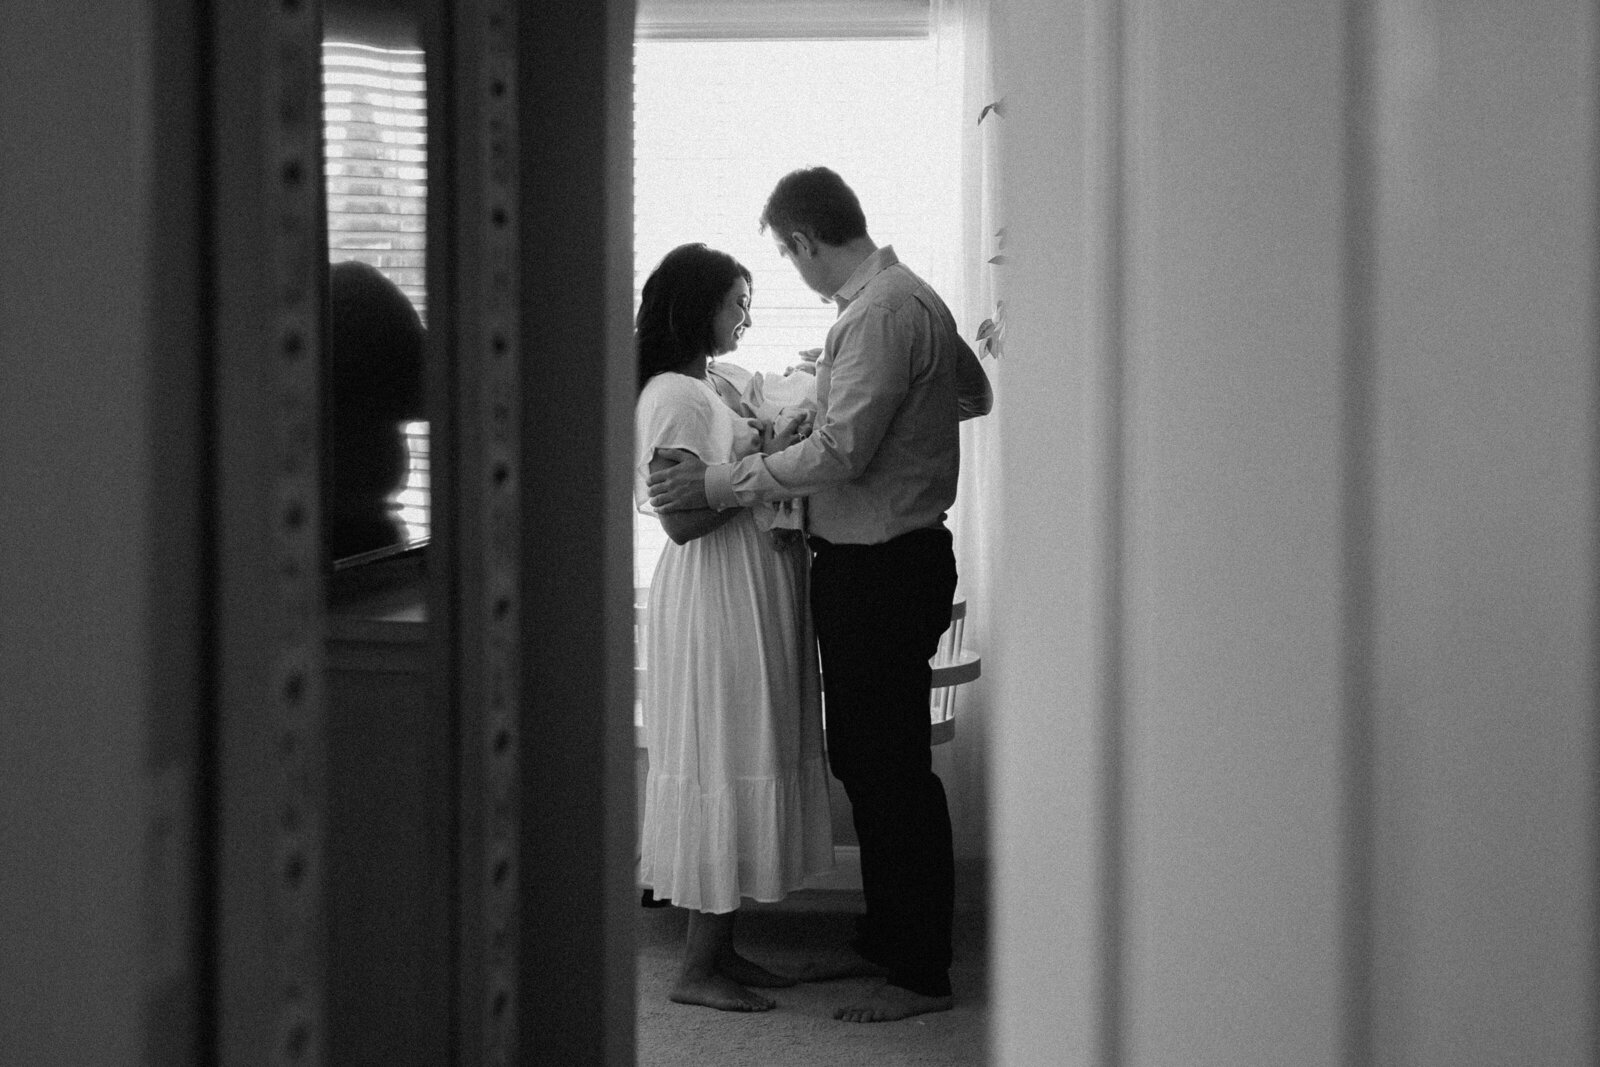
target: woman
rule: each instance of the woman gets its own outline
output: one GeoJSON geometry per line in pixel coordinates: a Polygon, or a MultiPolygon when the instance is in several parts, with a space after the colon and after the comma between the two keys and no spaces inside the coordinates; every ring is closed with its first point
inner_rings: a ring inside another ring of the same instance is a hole
{"type": "MultiPolygon", "coordinates": [[[[742,898],[777,901],[812,875],[832,867],[832,849],[817,662],[807,607],[805,548],[797,540],[768,537],[748,508],[659,514],[669,540],[651,582],[645,642],[646,674],[643,709],[649,759],[640,876],[655,896],[690,911],[682,970],[670,999],[732,1011],[762,1011],[775,1003],[757,990],[794,984],[739,955],[733,946],[734,920],[742,898]]],[[[750,319],[750,273],[727,254],[693,243],[670,251],[644,285],[636,332],[640,387],[636,413],[635,498],[647,511],[646,474],[665,465],[664,450],[687,450],[712,463],[756,452],[786,447],[803,428],[775,434],[736,413],[707,381],[708,360],[734,350],[750,319]]]]}

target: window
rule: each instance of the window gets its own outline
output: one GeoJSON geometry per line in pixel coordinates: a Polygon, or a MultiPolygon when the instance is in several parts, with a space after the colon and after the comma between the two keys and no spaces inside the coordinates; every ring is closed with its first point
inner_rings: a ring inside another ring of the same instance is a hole
{"type": "MultiPolygon", "coordinates": [[[[861,197],[873,236],[925,274],[931,265],[946,181],[925,163],[942,157],[932,108],[935,55],[927,30],[926,0],[852,0],[846,3],[645,1],[635,51],[635,300],[648,273],[668,250],[685,241],[701,241],[737,256],[754,274],[753,326],[730,359],[752,370],[781,373],[803,349],[820,346],[836,311],[806,289],[756,222],[775,179],[797,166],[827,165],[841,173],[861,197]]],[[[331,40],[324,45],[324,111],[330,260],[361,259],[374,265],[404,290],[426,322],[425,252],[426,150],[424,61],[421,51],[331,40]]],[[[412,540],[428,536],[428,423],[411,422],[405,426],[411,469],[398,500],[412,540]]],[[[635,585],[647,585],[666,538],[655,518],[635,515],[635,585]]]]}
{"type": "MultiPolygon", "coordinates": [[[[801,350],[821,346],[836,309],[806,288],[756,221],[776,179],[799,166],[827,165],[841,174],[861,198],[872,236],[924,274],[932,262],[937,228],[948,215],[936,201],[949,186],[929,163],[940,158],[937,117],[931,110],[936,56],[926,33],[926,5],[922,5],[922,35],[856,40],[722,40],[642,39],[635,45],[635,309],[644,280],[666,252],[685,241],[700,241],[734,255],[753,273],[752,326],[729,359],[753,371],[782,373],[801,350]]],[[[648,585],[666,539],[656,518],[635,513],[635,586],[648,585]]]]}

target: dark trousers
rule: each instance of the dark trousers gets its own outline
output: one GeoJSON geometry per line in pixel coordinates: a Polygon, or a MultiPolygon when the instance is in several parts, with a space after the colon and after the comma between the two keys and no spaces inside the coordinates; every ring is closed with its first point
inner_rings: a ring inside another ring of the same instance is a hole
{"type": "Polygon", "coordinates": [[[888,969],[891,982],[925,995],[948,996],[954,890],[952,832],[945,791],[931,767],[930,660],[948,623],[957,577],[950,532],[942,529],[917,530],[879,545],[832,544],[812,537],[811,603],[821,657],[829,760],[852,805],[859,842],[866,909],[855,948],[868,959],[888,969]]]}

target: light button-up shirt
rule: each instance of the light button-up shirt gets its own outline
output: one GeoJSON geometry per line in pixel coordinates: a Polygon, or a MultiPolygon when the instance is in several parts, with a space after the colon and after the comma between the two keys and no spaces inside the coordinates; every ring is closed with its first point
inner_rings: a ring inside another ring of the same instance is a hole
{"type": "Polygon", "coordinates": [[[955,497],[960,461],[958,421],[987,413],[993,401],[987,377],[938,293],[897,260],[892,247],[884,246],[866,258],[834,297],[841,307],[817,364],[817,416],[812,434],[782,452],[708,466],[704,482],[709,505],[718,508],[808,496],[808,531],[833,543],[876,544],[916,529],[941,527],[955,497]]]}

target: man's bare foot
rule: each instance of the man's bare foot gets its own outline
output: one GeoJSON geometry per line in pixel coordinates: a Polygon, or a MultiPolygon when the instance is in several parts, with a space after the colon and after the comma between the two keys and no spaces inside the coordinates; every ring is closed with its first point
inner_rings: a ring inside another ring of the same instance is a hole
{"type": "Polygon", "coordinates": [[[887,969],[872,962],[849,947],[841,947],[808,961],[801,967],[797,977],[801,982],[819,982],[858,977],[885,977],[888,973],[887,969]]]}
{"type": "Polygon", "coordinates": [[[705,977],[690,978],[686,976],[679,979],[669,995],[670,1000],[677,1003],[706,1006],[719,1010],[735,1012],[761,1012],[775,1008],[775,1000],[754,992],[719,974],[713,974],[705,977]]]}
{"type": "Polygon", "coordinates": [[[734,983],[753,988],[786,988],[797,984],[797,979],[775,973],[729,949],[717,957],[716,972],[734,983]]]}
{"type": "Polygon", "coordinates": [[[953,996],[930,996],[919,994],[900,986],[884,983],[856,1002],[837,1009],[833,1018],[845,1021],[863,1023],[896,1021],[922,1014],[950,1010],[953,1006],[953,996]]]}

